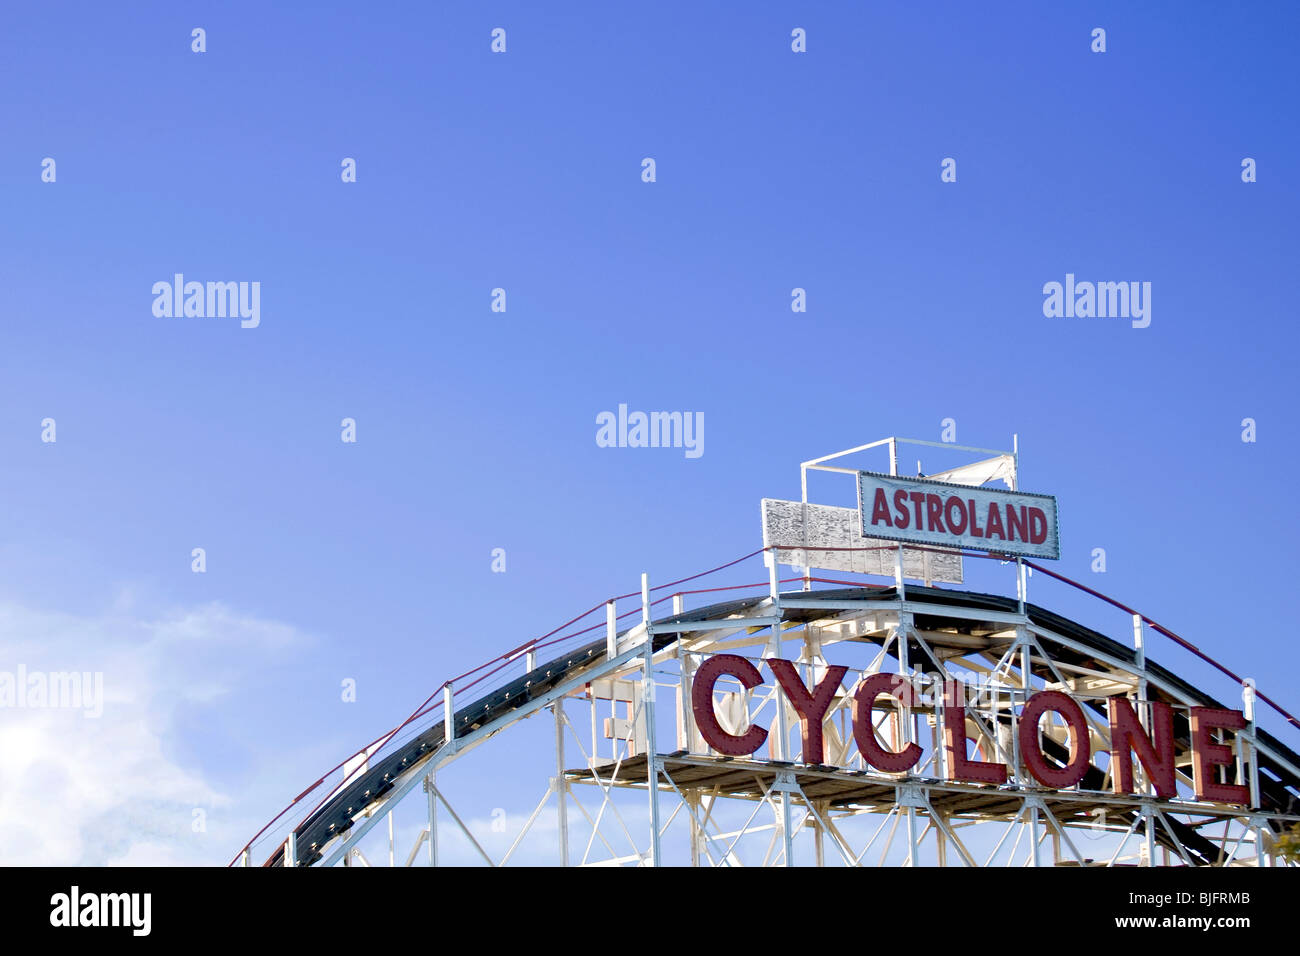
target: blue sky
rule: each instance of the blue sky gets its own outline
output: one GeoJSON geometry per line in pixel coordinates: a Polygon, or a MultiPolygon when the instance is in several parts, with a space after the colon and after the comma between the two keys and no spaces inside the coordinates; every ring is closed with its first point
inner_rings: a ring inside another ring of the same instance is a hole
{"type": "MultiPolygon", "coordinates": [[[[6,834],[34,805],[75,806],[82,749],[120,790],[166,778],[165,801],[110,840],[82,813],[58,851],[68,862],[221,861],[319,772],[396,722],[440,683],[611,595],[713,566],[759,546],[758,499],[798,496],[798,461],[892,434],[938,441],[942,419],[955,418],[959,443],[1003,448],[1020,435],[1023,488],[1058,495],[1063,547],[1059,570],[1135,605],[1299,710],[1293,640],[1296,437],[1292,274],[1297,250],[1295,8],[1206,4],[1020,4],[726,5],[322,4],[309,11],[251,3],[11,6],[3,12],[0,274],[6,293],[0,332],[0,492],[10,504],[0,543],[3,666],[115,670],[136,769],[74,722],[21,730],[66,752],[9,772],[6,834]],[[179,271],[194,280],[261,282],[261,323],[154,316],[151,286],[179,271]],[[1152,323],[1044,317],[1042,286],[1065,278],[1152,283],[1152,323]],[[618,406],[703,413],[705,450],[598,448],[595,417],[618,406]],[[193,835],[189,808],[209,807],[208,833],[193,835]],[[1092,548],[1107,549],[1107,574],[1089,571],[1092,548]],[[357,703],[340,703],[341,679],[357,680],[357,703]],[[807,54],[790,51],[792,28],[807,30],[807,54]],[[357,443],[339,441],[343,417],[356,419],[357,443]],[[340,181],[342,158],[356,158],[357,183],[340,181]],[[1092,28],[1106,28],[1107,52],[1090,52],[1092,28]],[[190,572],[193,547],[206,549],[207,573],[190,572]],[[1242,158],[1257,160],[1258,182],[1241,182],[1242,158]],[[807,312],[791,312],[792,288],[807,289],[807,312]],[[957,160],[957,182],[939,181],[944,157],[957,160]],[[507,30],[507,53],[489,51],[495,27],[507,30]],[[57,443],[40,441],[44,418],[57,420],[57,443]],[[192,28],[206,29],[206,53],[191,52],[192,28]],[[1241,441],[1244,417],[1257,419],[1258,441],[1241,441]],[[56,159],[57,181],[41,182],[42,158],[56,159]],[[642,158],[655,158],[657,181],[641,181],[642,158]],[[507,573],[490,571],[496,547],[507,551],[507,573]],[[489,309],[496,287],[507,290],[507,312],[489,309]]],[[[1128,622],[1036,579],[1032,598],[1125,638],[1128,622]]],[[[1151,655],[1198,681],[1204,672],[1156,642],[1151,655]]],[[[971,581],[1005,593],[1009,576],[971,581]]]]}

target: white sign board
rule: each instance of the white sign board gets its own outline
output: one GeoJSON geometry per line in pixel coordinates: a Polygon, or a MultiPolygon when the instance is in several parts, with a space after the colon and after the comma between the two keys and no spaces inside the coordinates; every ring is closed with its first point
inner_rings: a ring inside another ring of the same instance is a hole
{"type": "Polygon", "coordinates": [[[863,536],[935,546],[959,547],[1007,554],[1055,559],[1059,557],[1057,506],[1053,496],[953,484],[933,480],[859,472],[859,512],[863,536]]]}
{"type": "MultiPolygon", "coordinates": [[[[894,577],[897,543],[863,538],[858,509],[771,499],[762,499],[763,545],[772,549],[765,554],[765,561],[799,567],[894,577]]],[[[957,584],[963,581],[962,557],[954,552],[942,553],[905,548],[903,554],[904,576],[912,579],[957,584]]]]}

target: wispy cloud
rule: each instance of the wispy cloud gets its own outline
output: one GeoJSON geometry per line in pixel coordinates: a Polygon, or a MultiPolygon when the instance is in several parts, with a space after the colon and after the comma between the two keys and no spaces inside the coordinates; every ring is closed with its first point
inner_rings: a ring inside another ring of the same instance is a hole
{"type": "Polygon", "coordinates": [[[0,706],[0,862],[10,865],[65,864],[110,865],[215,863],[245,838],[254,821],[234,807],[231,797],[214,786],[202,769],[186,765],[177,738],[180,711],[219,702],[248,678],[306,640],[289,625],[239,614],[218,602],[177,609],[141,609],[125,591],[112,606],[99,615],[78,616],[27,607],[13,601],[0,601],[0,669],[12,671],[21,663],[29,670],[103,672],[102,715],[94,719],[78,708],[0,706]]]}

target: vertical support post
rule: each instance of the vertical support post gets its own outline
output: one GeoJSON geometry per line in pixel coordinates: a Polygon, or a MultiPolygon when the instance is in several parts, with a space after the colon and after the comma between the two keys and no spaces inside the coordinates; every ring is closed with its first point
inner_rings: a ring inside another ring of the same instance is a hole
{"type": "Polygon", "coordinates": [[[567,819],[568,785],[565,775],[564,736],[564,718],[561,697],[551,705],[555,720],[556,771],[555,790],[557,798],[560,863],[561,867],[569,867],[569,839],[567,819]]]}
{"type": "Polygon", "coordinates": [[[693,790],[688,790],[683,796],[689,812],[690,865],[695,868],[700,867],[700,852],[701,832],[697,818],[700,810],[700,799],[698,793],[693,790]]]}
{"type": "Polygon", "coordinates": [[[1143,846],[1144,851],[1142,865],[1150,867],[1155,865],[1155,831],[1156,819],[1153,807],[1149,804],[1143,804],[1142,809],[1145,822],[1145,840],[1143,846]]]}
{"type": "MultiPolygon", "coordinates": [[[[1022,624],[1016,627],[1016,643],[1019,648],[1021,676],[1019,694],[1014,688],[1010,692],[1010,705],[1009,712],[1011,720],[1012,763],[1010,769],[1011,777],[1019,784],[1026,782],[1022,779],[1023,757],[1020,747],[1019,718],[1015,705],[1019,696],[1019,703],[1023,706],[1029,699],[1031,687],[1031,652],[1028,631],[1022,624]]],[[[1001,741],[997,741],[994,746],[1001,751],[1001,741]]]]}
{"type": "Polygon", "coordinates": [[[655,685],[653,675],[653,658],[654,652],[653,631],[650,613],[650,591],[647,573],[642,573],[642,620],[645,633],[642,696],[642,705],[646,731],[647,763],[651,835],[650,848],[652,866],[660,866],[660,819],[657,736],[655,723],[655,685]]]}
{"type": "Polygon", "coordinates": [[[824,868],[825,864],[824,851],[824,829],[819,818],[823,814],[829,811],[829,802],[818,802],[821,804],[817,808],[817,813],[811,816],[811,823],[814,830],[815,864],[817,868],[824,868]]]}
{"type": "Polygon", "coordinates": [[[611,600],[606,603],[606,651],[608,659],[617,656],[617,615],[615,602],[611,600]]]}
{"type": "Polygon", "coordinates": [[[251,853],[250,848],[246,847],[241,853],[241,866],[245,868],[251,867],[251,853]]]}
{"type": "Polygon", "coordinates": [[[691,684],[695,668],[690,652],[681,651],[679,660],[680,680],[678,693],[679,707],[678,719],[681,730],[681,736],[678,743],[680,749],[689,752],[694,751],[695,731],[693,709],[690,702],[691,684]]]}
{"type": "MultiPolygon", "coordinates": [[[[903,546],[900,542],[896,549],[895,558],[895,578],[896,590],[900,601],[905,600],[903,546]]],[[[897,439],[892,436],[889,440],[890,458],[890,476],[898,476],[898,452],[897,439]]]]}
{"type": "Polygon", "coordinates": [[[1145,672],[1146,666],[1143,621],[1141,615],[1134,613],[1133,618],[1134,644],[1136,661],[1136,665],[1142,676],[1139,681],[1145,686],[1145,672]]]}
{"type": "Polygon", "coordinates": [[[529,673],[536,669],[536,649],[534,645],[526,652],[525,661],[526,672],[529,673]]]}
{"type": "MultiPolygon", "coordinates": [[[[935,774],[941,780],[947,779],[947,755],[945,743],[945,705],[948,701],[944,700],[934,708],[934,731],[932,748],[935,774]]],[[[941,683],[939,687],[943,688],[943,677],[941,673],[940,677],[941,683]]]]}
{"type": "MultiPolygon", "coordinates": [[[[1137,711],[1140,723],[1150,732],[1152,728],[1146,671],[1144,622],[1140,614],[1133,614],[1135,661],[1139,676],[1137,690],[1137,711]]],[[[1154,795],[1154,790],[1149,780],[1147,780],[1145,767],[1139,760],[1136,772],[1143,784],[1142,792],[1149,796],[1154,795]]]]}
{"type": "MultiPolygon", "coordinates": [[[[789,744],[789,728],[785,701],[777,689],[774,693],[775,718],[773,730],[768,739],[770,759],[788,763],[791,759],[789,744]]],[[[789,792],[783,787],[778,791],[779,803],[775,822],[783,840],[784,866],[792,866],[793,845],[791,803],[789,792]]],[[[763,652],[763,658],[768,659],[779,657],[781,653],[781,630],[779,624],[772,626],[770,638],[763,652]]],[[[782,777],[779,771],[773,786],[781,785],[782,777]]]]}
{"type": "Polygon", "coordinates": [[[428,858],[430,867],[438,867],[437,809],[437,803],[435,787],[435,775],[432,771],[425,776],[424,787],[427,797],[427,808],[429,835],[428,842],[428,858]]]}
{"type": "Polygon", "coordinates": [[[444,744],[454,749],[455,741],[455,716],[452,685],[450,681],[443,685],[444,727],[444,744]]]}
{"type": "MultiPolygon", "coordinates": [[[[911,613],[899,611],[895,632],[897,643],[896,653],[900,677],[910,682],[909,650],[908,643],[912,620],[911,613]]],[[[912,867],[918,866],[917,846],[916,809],[910,802],[905,808],[908,833],[908,865],[912,867]]],[[[900,723],[901,742],[904,747],[914,741],[914,715],[909,705],[900,703],[901,716],[900,723]]]]}
{"type": "Polygon", "coordinates": [[[1256,716],[1255,711],[1256,689],[1255,680],[1246,677],[1242,687],[1243,712],[1247,722],[1244,760],[1246,761],[1251,808],[1256,809],[1260,806],[1259,793],[1259,778],[1256,751],[1256,716]]]}
{"type": "Polygon", "coordinates": [[[1030,828],[1032,852],[1031,865],[1036,868],[1041,866],[1040,853],[1040,834],[1041,824],[1037,800],[1030,800],[1030,828]]]}
{"type": "MultiPolygon", "coordinates": [[[[1016,697],[1017,693],[1015,688],[1007,688],[1009,700],[1009,713],[1011,717],[1011,745],[1012,749],[1010,765],[1009,764],[1010,778],[1018,785],[1023,785],[1022,776],[1022,770],[1023,762],[1021,754],[1019,738],[1019,721],[1015,709],[1016,697]]],[[[1000,688],[996,691],[1000,699],[1001,692],[1000,688]]],[[[1001,740],[998,745],[1001,751],[1001,740]]],[[[1000,752],[999,757],[1005,757],[1000,752]]]]}
{"type": "MultiPolygon", "coordinates": [[[[1018,602],[1018,611],[1022,616],[1025,612],[1025,605],[1028,599],[1026,567],[1021,556],[1015,558],[1016,566],[1017,594],[1018,602]]],[[[1018,490],[1018,434],[1013,434],[1013,441],[1011,487],[1012,492],[1018,490]]]]}
{"type": "MultiPolygon", "coordinates": [[[[807,526],[807,506],[808,502],[807,489],[807,467],[801,464],[801,500],[803,505],[802,516],[805,529],[807,526]]],[[[811,569],[806,563],[802,568],[802,588],[805,592],[811,589],[811,569]]],[[[807,562],[807,550],[800,551],[804,561],[807,562]]],[[[776,555],[774,550],[771,554],[774,563],[776,555]]]]}
{"type": "MultiPolygon", "coordinates": [[[[908,634],[911,623],[911,613],[900,612],[896,623],[895,636],[897,643],[896,654],[900,679],[910,681],[908,634]]],[[[899,703],[900,711],[901,749],[913,741],[912,724],[912,710],[907,703],[899,703]]]]}
{"type": "Polygon", "coordinates": [[[791,796],[788,787],[792,785],[794,781],[793,773],[779,772],[774,779],[782,788],[779,793],[780,801],[779,828],[781,832],[783,848],[783,866],[789,868],[794,866],[793,849],[793,810],[791,796]]]}
{"type": "Polygon", "coordinates": [[[1016,562],[1018,613],[1022,615],[1025,613],[1025,607],[1027,600],[1027,580],[1026,569],[1021,556],[1016,556],[1016,562]]]}
{"type": "Polygon", "coordinates": [[[919,866],[918,847],[918,838],[916,814],[916,808],[910,805],[906,807],[908,831],[908,865],[914,869],[919,866]]]}
{"type": "Polygon", "coordinates": [[[296,843],[296,834],[292,829],[286,840],[284,855],[284,867],[298,867],[298,857],[296,843]]]}
{"type": "Polygon", "coordinates": [[[395,868],[395,858],[396,854],[395,845],[395,828],[392,803],[387,813],[389,852],[389,868],[395,868]]]}

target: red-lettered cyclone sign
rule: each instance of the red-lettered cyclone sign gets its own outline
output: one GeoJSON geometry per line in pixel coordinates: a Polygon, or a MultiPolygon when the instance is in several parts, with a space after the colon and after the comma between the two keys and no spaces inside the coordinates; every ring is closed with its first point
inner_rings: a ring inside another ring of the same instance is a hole
{"type": "Polygon", "coordinates": [[[863,537],[990,551],[1004,554],[1059,559],[1057,504],[1054,496],[998,490],[859,471],[859,504],[863,537]]]}

